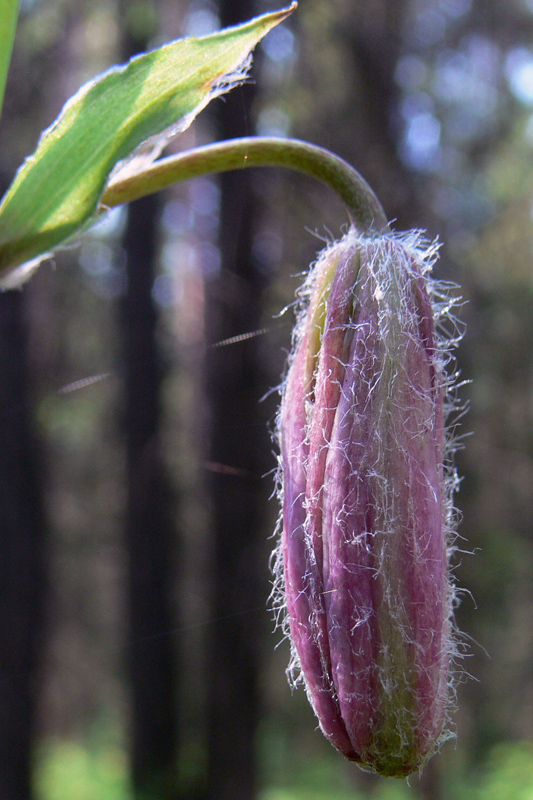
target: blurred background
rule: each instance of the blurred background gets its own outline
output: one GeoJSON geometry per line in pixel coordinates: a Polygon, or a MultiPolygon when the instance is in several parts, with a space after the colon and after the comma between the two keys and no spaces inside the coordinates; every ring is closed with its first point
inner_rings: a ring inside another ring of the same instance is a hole
{"type": "MultiPolygon", "coordinates": [[[[266,169],[197,180],[114,212],[76,247],[47,260],[24,290],[0,295],[0,800],[400,800],[404,798],[530,800],[533,795],[533,640],[532,553],[533,485],[533,1],[524,0],[300,0],[298,11],[257,49],[251,82],[212,104],[169,149],[175,151],[222,138],[256,134],[292,135],[326,146],[354,164],[372,185],[398,230],[421,226],[443,242],[436,277],[461,285],[460,327],[467,326],[458,356],[462,400],[470,407],[460,427],[459,552],[455,556],[462,652],[453,725],[458,733],[410,784],[368,775],[343,760],[322,738],[302,689],[292,693],[284,676],[289,653],[268,609],[269,562],[278,510],[273,493],[276,456],[271,436],[293,318],[285,309],[324,240],[339,236],[348,222],[341,204],[327,189],[298,174],[266,169]]],[[[143,49],[182,35],[200,35],[282,6],[277,0],[23,0],[0,134],[0,182],[2,191],[70,95],[95,74],[143,49]]]]}

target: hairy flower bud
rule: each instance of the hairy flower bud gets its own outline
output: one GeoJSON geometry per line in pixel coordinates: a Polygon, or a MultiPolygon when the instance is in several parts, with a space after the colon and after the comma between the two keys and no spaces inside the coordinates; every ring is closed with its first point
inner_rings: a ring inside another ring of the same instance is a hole
{"type": "Polygon", "coordinates": [[[435,317],[445,309],[438,287],[428,279],[437,248],[424,250],[417,235],[364,237],[351,230],[342,240],[325,250],[311,271],[303,289],[303,303],[279,415],[283,503],[279,568],[293,652],[293,668],[300,668],[310,700],[326,738],[348,758],[383,775],[403,777],[420,768],[442,740],[448,702],[449,666],[453,650],[451,631],[453,589],[449,575],[448,556],[455,474],[450,465],[444,425],[449,380],[444,370],[448,342],[435,331],[435,317]]]}

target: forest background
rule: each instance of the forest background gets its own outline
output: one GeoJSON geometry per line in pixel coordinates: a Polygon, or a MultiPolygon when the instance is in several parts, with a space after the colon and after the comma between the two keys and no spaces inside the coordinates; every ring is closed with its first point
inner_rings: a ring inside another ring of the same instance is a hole
{"type": "MultiPolygon", "coordinates": [[[[323,240],[338,236],[347,220],[340,202],[326,189],[299,175],[264,169],[193,181],[114,212],[75,247],[45,263],[24,290],[0,295],[0,510],[0,796],[3,800],[136,799],[301,800],[422,797],[526,800],[533,796],[533,604],[532,591],[533,446],[533,2],[529,0],[301,0],[298,11],[257,48],[251,82],[212,104],[171,146],[172,151],[232,136],[259,134],[291,135],[328,147],[352,163],[369,180],[398,231],[420,226],[443,242],[436,276],[461,285],[458,327],[467,329],[458,356],[462,398],[469,408],[460,426],[461,518],[455,568],[461,601],[456,613],[463,653],[454,722],[458,735],[411,785],[373,777],[346,763],[323,741],[302,690],[292,693],[284,676],[289,652],[268,611],[269,561],[278,509],[272,494],[277,459],[271,437],[291,329],[289,303],[323,240]]],[[[240,0],[24,0],[0,129],[0,183],[3,191],[69,96],[88,78],[135,53],[179,36],[204,34],[280,5],[240,0]]]]}

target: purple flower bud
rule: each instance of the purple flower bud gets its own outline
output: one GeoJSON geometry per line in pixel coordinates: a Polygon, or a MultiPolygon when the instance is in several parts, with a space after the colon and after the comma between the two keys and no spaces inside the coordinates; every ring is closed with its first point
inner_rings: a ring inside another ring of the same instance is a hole
{"type": "Polygon", "coordinates": [[[448,554],[453,512],[452,495],[456,480],[445,435],[444,416],[449,397],[449,381],[444,368],[449,342],[435,332],[435,318],[446,310],[437,286],[428,279],[437,248],[424,250],[417,235],[366,238],[351,230],[342,240],[324,251],[309,275],[303,289],[303,306],[295,336],[295,346],[283,391],[279,422],[282,472],[283,522],[279,559],[293,656],[292,668],[300,668],[311,703],[327,739],[349,759],[386,776],[404,777],[421,767],[447,735],[443,731],[447,711],[450,679],[453,587],[449,577],[448,554]]]}

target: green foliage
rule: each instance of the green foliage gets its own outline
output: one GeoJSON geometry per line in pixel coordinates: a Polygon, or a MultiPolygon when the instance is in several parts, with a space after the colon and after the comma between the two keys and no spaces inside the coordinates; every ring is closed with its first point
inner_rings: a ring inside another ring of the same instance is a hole
{"type": "Polygon", "coordinates": [[[126,800],[130,795],[126,756],[123,750],[116,748],[104,748],[91,751],[74,742],[51,741],[38,751],[36,762],[36,795],[39,800],[71,800],[75,797],[80,800],[126,800]]]}
{"type": "MultiPolygon", "coordinates": [[[[118,746],[98,746],[89,750],[74,742],[51,741],[40,747],[37,754],[35,776],[37,800],[102,800],[127,800],[131,795],[125,752],[118,746]]],[[[492,749],[484,766],[477,775],[455,776],[446,795],[454,800],[533,800],[533,742],[522,741],[514,743],[501,743],[492,749]]],[[[342,773],[337,757],[317,759],[309,759],[306,772],[300,772],[287,786],[276,786],[274,772],[268,776],[272,783],[260,793],[261,800],[388,800],[408,800],[417,796],[416,788],[403,781],[379,779],[368,789],[358,788],[342,783],[342,773]]]]}
{"type": "Polygon", "coordinates": [[[18,13],[18,0],[0,0],[0,113],[2,108],[6,81],[9,68],[18,13]]]}
{"type": "Polygon", "coordinates": [[[476,800],[533,800],[533,742],[519,742],[514,744],[506,743],[498,745],[491,751],[487,766],[477,790],[472,793],[472,797],[476,800]]]}
{"type": "MultiPolygon", "coordinates": [[[[151,52],[134,58],[126,66],[113,68],[82,87],[65,106],[55,123],[42,134],[35,153],[29,157],[19,171],[0,208],[0,270],[4,271],[38,258],[77,234],[89,223],[96,210],[106,182],[115,166],[140,150],[163,145],[170,136],[185,128],[210,100],[242,80],[251,50],[268,31],[286,17],[290,9],[261,16],[245,24],[204,37],[180,39],[151,52]]],[[[18,279],[28,270],[21,270],[18,279]]]]}
{"type": "Polygon", "coordinates": [[[321,789],[296,789],[270,789],[265,791],[261,796],[261,800],[322,800],[326,797],[330,800],[361,800],[362,795],[356,795],[351,791],[346,791],[342,790],[338,791],[325,791],[321,789]]]}

